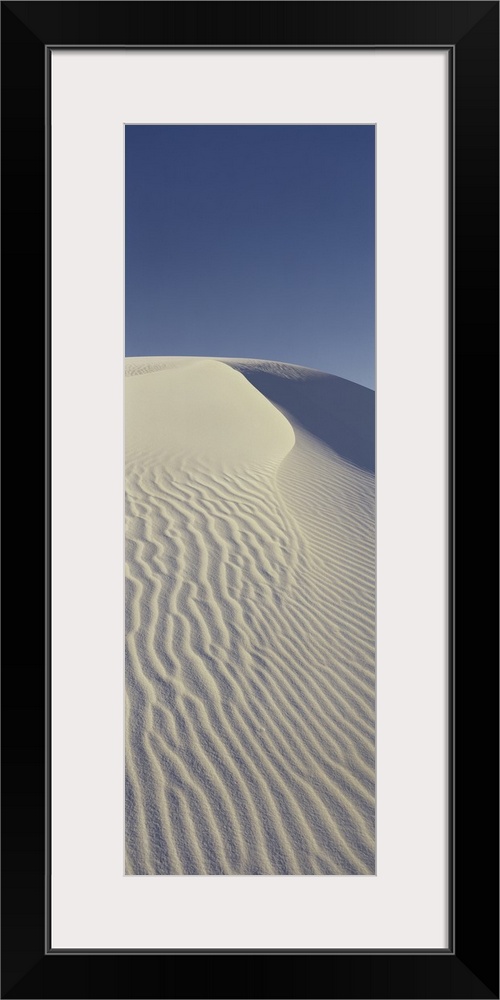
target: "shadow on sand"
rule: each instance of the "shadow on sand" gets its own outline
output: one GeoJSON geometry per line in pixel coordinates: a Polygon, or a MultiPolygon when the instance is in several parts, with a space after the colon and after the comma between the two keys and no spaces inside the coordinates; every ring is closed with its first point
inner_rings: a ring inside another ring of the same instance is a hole
{"type": "Polygon", "coordinates": [[[249,382],[269,399],[288,414],[307,431],[329,446],[340,456],[358,467],[373,473],[375,469],[375,391],[339,377],[319,372],[297,379],[287,379],[271,373],[242,368],[249,382]]]}

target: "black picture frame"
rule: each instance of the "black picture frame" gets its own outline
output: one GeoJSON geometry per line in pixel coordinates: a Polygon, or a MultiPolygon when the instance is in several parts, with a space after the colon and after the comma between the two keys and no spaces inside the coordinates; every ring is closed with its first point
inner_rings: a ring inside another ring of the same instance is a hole
{"type": "Polygon", "coordinates": [[[4,397],[7,401],[2,446],[4,469],[4,615],[2,671],[3,705],[2,998],[206,997],[498,998],[498,591],[495,574],[498,532],[498,2],[182,3],[1,3],[2,45],[2,306],[4,397]],[[50,727],[44,665],[50,646],[50,608],[46,556],[48,549],[46,505],[50,503],[48,437],[50,417],[50,380],[44,333],[49,313],[45,213],[46,189],[46,48],[52,46],[166,46],[295,46],[448,47],[454,67],[453,198],[450,216],[450,247],[455,279],[450,281],[450,487],[450,648],[450,758],[452,765],[450,872],[451,946],[443,952],[227,951],[162,952],[50,952],[46,944],[47,731],[50,727]],[[277,968],[262,961],[280,955],[287,959],[278,968],[279,988],[270,985],[269,976],[277,968]],[[239,957],[237,969],[220,959],[239,957]]]}

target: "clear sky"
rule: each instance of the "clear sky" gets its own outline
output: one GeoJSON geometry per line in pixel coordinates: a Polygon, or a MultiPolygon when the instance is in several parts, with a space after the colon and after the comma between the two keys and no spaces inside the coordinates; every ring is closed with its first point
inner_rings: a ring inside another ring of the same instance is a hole
{"type": "Polygon", "coordinates": [[[257,358],[286,361],[329,372],[373,388],[375,339],[375,128],[369,125],[126,125],[126,355],[190,355],[257,358]]]}

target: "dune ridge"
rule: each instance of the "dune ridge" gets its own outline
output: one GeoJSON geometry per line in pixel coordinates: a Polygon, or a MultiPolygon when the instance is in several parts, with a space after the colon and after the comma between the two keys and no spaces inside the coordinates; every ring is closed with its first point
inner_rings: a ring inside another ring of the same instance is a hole
{"type": "MultiPolygon", "coordinates": [[[[372,473],[335,452],[256,388],[236,360],[131,358],[126,365],[126,873],[140,875],[367,875],[375,872],[374,481],[372,473]]],[[[274,378],[308,379],[307,369],[257,361],[274,378]]]]}

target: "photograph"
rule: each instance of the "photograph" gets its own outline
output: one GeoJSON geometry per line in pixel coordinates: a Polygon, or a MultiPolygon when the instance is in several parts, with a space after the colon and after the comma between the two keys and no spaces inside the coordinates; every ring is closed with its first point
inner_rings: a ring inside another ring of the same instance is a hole
{"type": "Polygon", "coordinates": [[[124,362],[125,604],[125,874],[129,876],[372,876],[376,875],[375,392],[375,126],[371,124],[126,124],[125,129],[125,358],[124,362]]]}
{"type": "Polygon", "coordinates": [[[279,995],[402,1000],[498,1000],[498,669],[498,592],[480,585],[484,552],[476,530],[498,516],[498,265],[498,104],[500,0],[422,3],[204,4],[146,3],[26,4],[2,0],[3,307],[14,331],[4,338],[4,368],[31,421],[9,420],[4,440],[9,557],[3,642],[2,893],[1,998],[86,998],[269,996],[268,955],[280,957],[279,995]],[[18,327],[29,349],[20,366],[18,327]],[[41,474],[33,475],[31,458],[40,451],[41,474]],[[488,875],[478,878],[478,858],[488,860],[488,875]]]}

